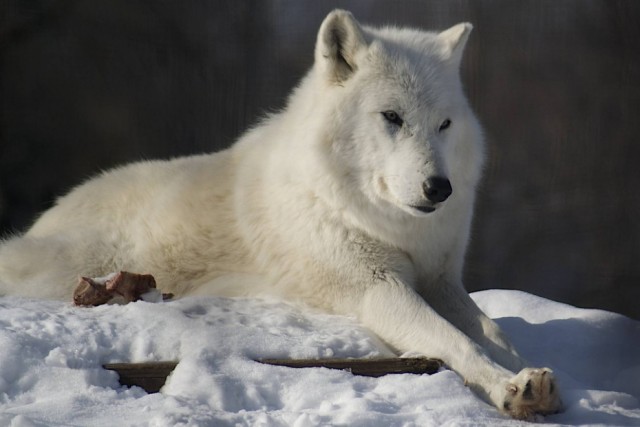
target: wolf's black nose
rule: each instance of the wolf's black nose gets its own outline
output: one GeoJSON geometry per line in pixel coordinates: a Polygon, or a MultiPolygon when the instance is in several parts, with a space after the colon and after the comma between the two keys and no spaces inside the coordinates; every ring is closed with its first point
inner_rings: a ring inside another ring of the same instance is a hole
{"type": "Polygon", "coordinates": [[[437,177],[429,177],[423,184],[423,191],[426,198],[430,201],[434,203],[439,203],[445,201],[452,193],[452,187],[450,182],[447,178],[437,177]]]}

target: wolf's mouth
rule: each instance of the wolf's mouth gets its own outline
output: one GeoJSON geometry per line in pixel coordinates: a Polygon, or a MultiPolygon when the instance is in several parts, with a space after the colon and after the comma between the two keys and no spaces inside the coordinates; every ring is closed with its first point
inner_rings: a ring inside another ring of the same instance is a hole
{"type": "Polygon", "coordinates": [[[414,205],[410,206],[410,207],[424,213],[430,213],[435,211],[436,209],[435,207],[431,206],[412,206],[414,205]]]}

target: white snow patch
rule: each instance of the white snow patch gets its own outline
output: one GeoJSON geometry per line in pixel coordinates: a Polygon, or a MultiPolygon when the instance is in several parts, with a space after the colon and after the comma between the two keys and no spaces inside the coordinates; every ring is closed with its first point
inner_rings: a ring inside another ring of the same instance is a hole
{"type": "MultiPolygon", "coordinates": [[[[391,375],[377,379],[352,376],[347,372],[319,368],[298,370],[259,364],[253,358],[375,357],[389,356],[389,352],[371,333],[349,318],[318,313],[274,300],[199,297],[152,304],[142,301],[125,305],[108,305],[92,308],[77,308],[68,303],[6,297],[0,299],[0,426],[26,427],[81,425],[102,426],[355,426],[425,426],[436,425],[501,426],[520,425],[477,399],[453,372],[443,371],[433,375],[391,375]],[[152,361],[175,360],[180,362],[159,394],[148,394],[138,387],[120,387],[115,373],[102,369],[103,363],[152,361]]],[[[520,292],[494,290],[472,294],[482,309],[499,323],[520,351],[532,364],[553,368],[562,388],[566,411],[544,419],[549,425],[640,425],[640,322],[604,311],[579,309],[520,292]]]]}

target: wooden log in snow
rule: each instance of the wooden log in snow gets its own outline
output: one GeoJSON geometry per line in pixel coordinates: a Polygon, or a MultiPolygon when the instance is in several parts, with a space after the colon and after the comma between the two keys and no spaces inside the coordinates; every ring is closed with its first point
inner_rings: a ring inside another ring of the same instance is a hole
{"type": "Polygon", "coordinates": [[[374,377],[378,377],[389,374],[432,374],[437,372],[443,365],[441,361],[436,359],[420,358],[381,358],[379,359],[260,359],[259,362],[267,364],[295,368],[302,368],[321,367],[333,369],[347,370],[355,375],[374,377]]]}
{"type": "Polygon", "coordinates": [[[110,363],[103,366],[105,369],[117,372],[119,376],[119,381],[121,385],[130,386],[139,386],[149,393],[157,393],[165,383],[168,376],[177,366],[177,362],[167,361],[165,362],[122,363],[110,363]]]}
{"type": "MultiPolygon", "coordinates": [[[[418,358],[383,358],[379,359],[260,359],[256,361],[265,364],[294,368],[306,368],[321,367],[348,371],[355,375],[374,377],[378,377],[389,374],[432,374],[436,372],[443,366],[442,362],[436,359],[418,358]]],[[[168,376],[175,368],[178,362],[169,361],[169,362],[117,363],[111,363],[103,365],[105,369],[115,371],[119,376],[120,385],[131,386],[139,386],[149,393],[157,393],[165,383],[168,376]]]]}

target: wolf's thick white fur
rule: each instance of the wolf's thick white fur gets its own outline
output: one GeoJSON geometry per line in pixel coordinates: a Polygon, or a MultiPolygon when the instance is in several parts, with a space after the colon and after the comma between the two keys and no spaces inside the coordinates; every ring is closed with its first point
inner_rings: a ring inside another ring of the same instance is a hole
{"type": "Polygon", "coordinates": [[[353,314],[399,352],[417,352],[446,361],[480,396],[517,418],[530,418],[536,412],[553,412],[560,404],[550,371],[526,369],[514,376],[525,364],[492,321],[484,315],[465,292],[461,279],[476,190],[483,162],[483,140],[480,127],[464,96],[459,77],[459,64],[472,25],[463,23],[441,33],[393,28],[374,29],[360,26],[347,11],[334,11],[325,18],[318,35],[314,66],[291,96],[285,110],[264,120],[229,149],[215,154],[134,164],[106,172],[73,190],[40,218],[24,235],[4,242],[0,248],[0,294],[70,298],[79,274],[97,276],[119,270],[154,274],[161,290],[182,295],[205,294],[230,296],[275,294],[337,313],[353,314]]]}

